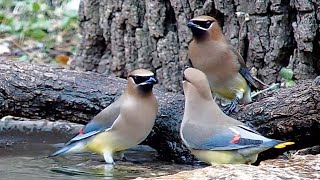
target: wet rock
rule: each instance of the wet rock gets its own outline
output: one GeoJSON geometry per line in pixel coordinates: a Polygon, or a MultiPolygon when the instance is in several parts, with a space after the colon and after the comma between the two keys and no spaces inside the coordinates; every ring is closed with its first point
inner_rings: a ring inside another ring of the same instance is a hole
{"type": "Polygon", "coordinates": [[[315,145],[317,146],[310,147],[303,149],[297,151],[296,154],[302,155],[313,154],[313,155],[320,154],[320,145],[315,145]]]}
{"type": "Polygon", "coordinates": [[[288,160],[279,159],[273,160],[269,160],[262,162],[260,166],[244,165],[241,164],[237,165],[216,165],[209,167],[188,171],[183,171],[176,174],[166,176],[162,176],[155,178],[136,178],[140,180],[153,179],[170,179],[205,180],[219,179],[236,180],[267,180],[274,179],[272,180],[293,179],[306,179],[304,180],[319,179],[320,177],[320,155],[308,155],[306,156],[296,156],[288,160]]]}

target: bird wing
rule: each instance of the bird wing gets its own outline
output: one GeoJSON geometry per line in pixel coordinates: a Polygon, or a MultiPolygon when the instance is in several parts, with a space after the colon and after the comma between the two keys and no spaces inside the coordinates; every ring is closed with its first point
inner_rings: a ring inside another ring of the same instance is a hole
{"type": "Polygon", "coordinates": [[[98,114],[86,125],[79,131],[79,133],[65,144],[66,145],[82,140],[97,134],[101,132],[106,131],[111,128],[114,122],[117,118],[119,115],[120,111],[120,107],[123,97],[121,96],[114,102],[107,107],[98,114]]]}
{"type": "Polygon", "coordinates": [[[238,61],[240,65],[240,69],[239,72],[247,81],[252,88],[253,86],[255,90],[256,89],[261,90],[266,88],[267,86],[268,85],[264,83],[260,80],[255,77],[252,76],[249,71],[248,67],[247,67],[245,62],[243,58],[238,51],[238,50],[233,47],[234,46],[229,45],[229,46],[232,51],[237,57],[238,61]]]}
{"type": "Polygon", "coordinates": [[[233,150],[246,148],[251,147],[255,147],[259,146],[264,143],[267,139],[255,131],[248,127],[243,125],[239,125],[237,126],[233,126],[219,132],[216,132],[198,143],[191,143],[192,148],[196,149],[209,150],[233,150]]]}

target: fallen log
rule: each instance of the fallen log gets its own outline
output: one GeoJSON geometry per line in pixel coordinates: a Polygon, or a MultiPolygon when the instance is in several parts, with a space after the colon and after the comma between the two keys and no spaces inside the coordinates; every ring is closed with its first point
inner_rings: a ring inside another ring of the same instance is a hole
{"type": "MultiPolygon", "coordinates": [[[[286,140],[291,140],[296,142],[294,149],[301,149],[320,144],[318,140],[317,140],[320,136],[320,84],[310,81],[306,81],[291,88],[280,89],[275,92],[270,92],[265,94],[265,97],[256,102],[241,107],[240,111],[231,115],[235,118],[250,125],[263,135],[277,139],[286,140]]],[[[277,155],[286,149],[271,149],[260,156],[259,160],[278,156],[277,155]]]]}
{"type": "MultiPolygon", "coordinates": [[[[0,116],[5,116],[9,115],[34,119],[46,119],[51,121],[62,120],[84,124],[88,121],[96,114],[115,100],[121,93],[126,84],[126,80],[121,79],[91,72],[81,72],[41,65],[36,65],[25,63],[21,63],[6,61],[0,61],[0,116]]],[[[293,140],[298,144],[292,148],[298,149],[312,146],[320,144],[316,140],[320,134],[320,89],[319,85],[312,85],[312,81],[307,81],[291,88],[281,89],[258,101],[242,107],[233,116],[256,127],[259,132],[269,137],[285,140],[293,140]]],[[[191,162],[193,157],[181,142],[179,135],[179,126],[183,115],[184,99],[183,95],[162,91],[160,87],[156,86],[155,93],[159,101],[160,107],[155,126],[152,132],[144,143],[150,146],[158,151],[160,158],[177,162],[191,162]]]]}
{"type": "Polygon", "coordinates": [[[76,123],[71,123],[67,121],[56,121],[54,122],[46,120],[32,120],[25,118],[9,116],[5,116],[7,117],[0,119],[0,147],[15,145],[20,144],[24,144],[37,143],[50,144],[53,146],[58,146],[55,144],[67,141],[79,132],[83,125],[76,123]]]}

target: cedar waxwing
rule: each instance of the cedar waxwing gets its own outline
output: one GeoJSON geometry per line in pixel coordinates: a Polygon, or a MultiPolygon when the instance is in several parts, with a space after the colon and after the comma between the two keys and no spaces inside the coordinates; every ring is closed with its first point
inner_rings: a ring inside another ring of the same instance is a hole
{"type": "Polygon", "coordinates": [[[218,163],[216,164],[254,163],[257,159],[259,153],[273,147],[276,148],[283,148],[287,145],[295,144],[292,142],[285,142],[264,137],[241,122],[234,119],[224,114],[220,109],[213,99],[206,75],[201,71],[194,68],[189,68],[184,71],[184,77],[183,86],[185,97],[185,107],[184,114],[180,130],[180,135],[183,141],[186,145],[197,158],[209,164],[218,163]]]}
{"type": "Polygon", "coordinates": [[[80,130],[79,134],[66,143],[66,145],[50,156],[56,156],[60,154],[73,152],[92,151],[103,155],[106,163],[114,164],[113,155],[114,153],[123,151],[140,143],[146,138],[153,128],[158,108],[158,103],[152,91],[153,85],[157,83],[158,81],[153,73],[144,69],[138,69],[131,72],[128,76],[128,83],[125,92],[113,103],[96,115],[84,128],[80,130]]]}
{"type": "Polygon", "coordinates": [[[237,50],[230,45],[223,34],[220,26],[215,18],[208,16],[200,16],[189,20],[188,26],[191,30],[193,34],[193,39],[190,43],[188,49],[192,66],[204,72],[208,78],[211,89],[216,95],[224,100],[231,101],[224,111],[228,114],[234,110],[241,99],[241,103],[247,103],[251,102],[251,88],[258,89],[260,90],[266,88],[266,85],[256,78],[252,77],[242,57],[237,50]]]}

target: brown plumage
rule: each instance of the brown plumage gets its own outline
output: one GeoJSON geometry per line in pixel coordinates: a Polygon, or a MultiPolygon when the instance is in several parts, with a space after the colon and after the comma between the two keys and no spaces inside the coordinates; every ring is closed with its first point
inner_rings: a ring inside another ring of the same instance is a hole
{"type": "Polygon", "coordinates": [[[113,155],[114,153],[123,151],[140,143],[146,138],[152,129],[158,109],[158,103],[152,91],[153,85],[158,82],[153,73],[144,69],[133,70],[129,75],[127,87],[124,93],[113,103],[98,114],[79,132],[79,134],[66,143],[64,147],[51,155],[54,156],[61,154],[73,152],[90,151],[98,153],[103,155],[106,163],[113,163],[113,155]]]}
{"type": "Polygon", "coordinates": [[[251,76],[245,62],[237,50],[231,46],[230,46],[223,33],[216,19],[209,16],[200,16],[190,20],[188,24],[193,34],[193,39],[189,45],[189,55],[191,60],[192,66],[204,72],[209,80],[211,90],[223,99],[229,100],[233,102],[227,109],[227,113],[232,112],[239,101],[246,103],[251,102],[251,96],[250,98],[251,89],[263,89],[267,86],[259,80],[251,76]]]}

